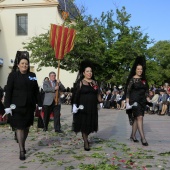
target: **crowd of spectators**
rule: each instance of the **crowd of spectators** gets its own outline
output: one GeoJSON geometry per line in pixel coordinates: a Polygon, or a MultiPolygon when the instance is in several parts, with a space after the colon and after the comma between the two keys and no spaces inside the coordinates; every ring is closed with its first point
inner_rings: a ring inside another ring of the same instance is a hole
{"type": "MultiPolygon", "coordinates": [[[[166,83],[164,85],[159,87],[155,87],[154,85],[151,86],[149,90],[149,94],[150,102],[152,105],[148,105],[147,104],[145,113],[151,114],[155,114],[163,116],[164,115],[169,115],[170,117],[170,85],[166,83]]],[[[112,89],[110,88],[101,89],[101,94],[103,102],[104,103],[100,103],[100,108],[107,109],[125,110],[126,108],[125,94],[124,87],[120,86],[114,86],[112,89]]],[[[72,93],[72,89],[71,89],[68,87],[60,96],[62,103],[62,104],[71,105],[72,93]]],[[[1,118],[4,112],[3,101],[3,100],[5,92],[5,86],[4,89],[1,87],[0,88],[0,116],[1,118]]]]}
{"type": "MultiPolygon", "coordinates": [[[[167,83],[166,82],[163,86],[157,87],[153,85],[150,87],[149,92],[149,96],[150,100],[147,106],[146,105],[146,109],[145,113],[152,114],[165,115],[169,115],[170,117],[170,85],[167,83]]],[[[102,96],[103,102],[100,106],[102,107],[100,108],[109,109],[124,110],[126,109],[125,92],[123,87],[121,86],[118,87],[114,86],[113,89],[102,89],[102,96]]]]}

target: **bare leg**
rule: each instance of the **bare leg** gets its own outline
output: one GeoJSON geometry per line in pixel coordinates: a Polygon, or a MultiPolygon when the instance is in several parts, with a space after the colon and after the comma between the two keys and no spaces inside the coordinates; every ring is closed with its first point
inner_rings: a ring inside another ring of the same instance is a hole
{"type": "Polygon", "coordinates": [[[167,109],[167,105],[163,104],[161,114],[165,114],[165,113],[167,109]]]}

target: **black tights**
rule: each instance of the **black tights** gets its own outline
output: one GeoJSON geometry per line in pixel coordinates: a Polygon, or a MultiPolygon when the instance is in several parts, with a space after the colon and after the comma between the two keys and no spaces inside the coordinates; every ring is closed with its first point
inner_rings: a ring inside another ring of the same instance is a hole
{"type": "Polygon", "coordinates": [[[89,134],[87,134],[83,132],[82,131],[82,135],[84,142],[84,146],[85,148],[89,148],[88,135],[89,134]]]}
{"type": "Polygon", "coordinates": [[[132,132],[131,136],[135,139],[136,139],[135,134],[136,136],[136,131],[138,130],[141,137],[141,139],[143,142],[147,142],[146,141],[143,128],[143,116],[138,116],[137,119],[136,117],[132,126],[132,132]]]}
{"type": "Polygon", "coordinates": [[[27,138],[29,132],[29,128],[25,128],[27,129],[16,129],[16,131],[17,139],[19,144],[20,152],[23,152],[25,149],[25,142],[27,138]]]}

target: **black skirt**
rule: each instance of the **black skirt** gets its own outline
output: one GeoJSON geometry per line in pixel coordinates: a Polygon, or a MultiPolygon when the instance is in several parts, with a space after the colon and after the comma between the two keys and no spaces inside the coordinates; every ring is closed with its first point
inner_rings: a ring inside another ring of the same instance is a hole
{"type": "Polygon", "coordinates": [[[18,112],[14,110],[12,112],[12,116],[9,115],[8,119],[9,119],[8,121],[12,128],[20,129],[24,129],[30,127],[32,124],[33,126],[34,118],[34,111],[36,110],[31,107],[26,107],[25,112],[18,112]]]}

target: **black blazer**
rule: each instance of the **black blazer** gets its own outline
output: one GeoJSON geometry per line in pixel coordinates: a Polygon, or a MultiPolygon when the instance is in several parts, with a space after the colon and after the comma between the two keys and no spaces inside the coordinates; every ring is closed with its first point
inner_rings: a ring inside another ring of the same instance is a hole
{"type": "Polygon", "coordinates": [[[110,93],[105,101],[109,101],[111,99],[111,95],[110,93]]]}
{"type": "Polygon", "coordinates": [[[26,107],[27,106],[31,107],[32,109],[36,108],[36,104],[38,104],[40,106],[42,105],[40,97],[39,89],[35,73],[29,72],[25,74],[21,74],[18,70],[17,72],[11,72],[8,77],[6,90],[5,101],[4,103],[5,107],[5,108],[9,108],[11,104],[15,104],[16,106],[15,112],[17,109],[26,107]]]}

